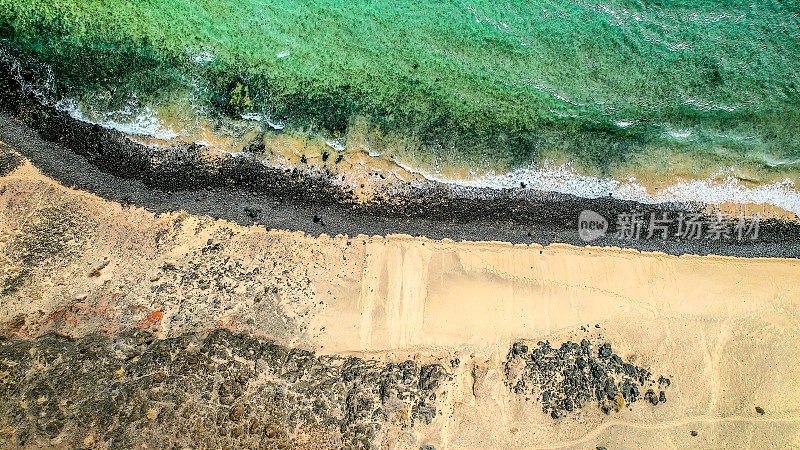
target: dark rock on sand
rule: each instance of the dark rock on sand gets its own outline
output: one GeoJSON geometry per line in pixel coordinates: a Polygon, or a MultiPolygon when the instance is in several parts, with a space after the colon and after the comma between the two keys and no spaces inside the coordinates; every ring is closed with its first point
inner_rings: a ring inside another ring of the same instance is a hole
{"type": "Polygon", "coordinates": [[[87,435],[94,435],[94,445],[119,448],[150,446],[165,439],[175,448],[194,446],[199,442],[211,448],[292,448],[316,443],[318,447],[373,448],[381,431],[391,422],[408,428],[418,422],[431,423],[440,414],[430,400],[447,383],[450,377],[440,365],[420,366],[410,361],[397,364],[334,356],[318,356],[303,350],[288,348],[266,340],[219,330],[204,335],[191,333],[163,340],[139,330],[123,333],[112,340],[104,335],[90,335],[77,340],[52,333],[33,340],[0,339],[0,414],[0,426],[6,446],[49,447],[57,436],[61,447],[81,447],[87,435]]]}
{"type": "Polygon", "coordinates": [[[652,405],[656,405],[660,402],[658,397],[652,389],[648,389],[645,394],[644,396],[645,400],[649,401],[652,405]]]}
{"type": "Polygon", "coordinates": [[[244,211],[247,215],[250,218],[255,220],[258,219],[261,213],[261,210],[253,208],[247,207],[243,207],[244,211]]]}
{"type": "Polygon", "coordinates": [[[522,343],[514,343],[512,347],[512,351],[517,355],[521,355],[527,353],[528,349],[527,345],[526,345],[522,343]]]}
{"type": "Polygon", "coordinates": [[[547,342],[540,341],[535,347],[521,351],[524,342],[517,342],[512,345],[507,357],[504,368],[506,383],[513,392],[524,397],[541,401],[544,412],[557,419],[593,403],[599,406],[603,412],[608,413],[635,402],[640,396],[640,388],[649,387],[644,397],[654,406],[666,400],[664,392],[657,394],[653,388],[656,384],[648,370],[623,361],[621,357],[612,353],[611,343],[603,343],[598,350],[599,358],[590,357],[592,345],[588,339],[583,339],[580,344],[569,341],[565,342],[558,348],[554,348],[547,342]]]}

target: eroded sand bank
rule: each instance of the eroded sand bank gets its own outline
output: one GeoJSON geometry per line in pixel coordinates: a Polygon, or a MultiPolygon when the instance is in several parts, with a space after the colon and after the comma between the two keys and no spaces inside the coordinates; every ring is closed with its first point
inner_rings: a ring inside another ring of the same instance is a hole
{"type": "Polygon", "coordinates": [[[56,184],[27,163],[0,180],[0,255],[3,281],[0,314],[7,335],[24,339],[54,331],[78,337],[98,330],[112,335],[126,329],[147,329],[162,337],[222,327],[329,354],[350,354],[389,361],[438,362],[452,371],[453,382],[436,402],[441,412],[434,421],[384,435],[383,446],[409,448],[425,443],[444,448],[675,446],[800,446],[800,355],[796,345],[800,334],[800,261],[786,259],[672,256],[630,250],[439,241],[403,236],[318,237],[235,224],[179,212],[157,216],[143,209],[120,205],[56,184]],[[607,416],[591,405],[557,420],[543,413],[539,404],[513,393],[504,383],[503,364],[512,342],[548,340],[555,346],[566,340],[579,341],[584,337],[608,341],[622,358],[672,380],[667,402],[654,407],[642,400],[607,416]],[[754,412],[755,405],[765,409],[764,416],[754,412]]]}

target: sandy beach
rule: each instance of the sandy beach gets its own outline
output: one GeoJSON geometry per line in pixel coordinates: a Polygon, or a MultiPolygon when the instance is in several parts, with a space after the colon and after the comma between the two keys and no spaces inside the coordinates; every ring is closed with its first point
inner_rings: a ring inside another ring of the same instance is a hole
{"type": "MultiPolygon", "coordinates": [[[[157,340],[222,329],[325,355],[342,355],[386,363],[440,364],[449,374],[433,404],[439,414],[429,423],[386,425],[376,439],[388,448],[415,448],[427,444],[440,448],[570,448],[634,446],[719,448],[728,446],[789,447],[800,445],[800,376],[793,369],[800,361],[797,351],[800,262],[794,259],[672,255],[627,249],[433,240],[405,235],[318,236],[249,226],[180,211],[157,214],[133,205],[126,206],[58,184],[27,161],[0,180],[0,250],[4,282],[0,313],[6,340],[32,340],[54,332],[79,339],[99,332],[112,337],[133,330],[150,331],[157,340]],[[654,406],[642,399],[608,415],[592,404],[556,420],[543,413],[539,402],[512,392],[503,373],[512,344],[548,341],[554,346],[584,340],[609,343],[622,359],[671,380],[664,402],[654,406]]],[[[38,444],[67,446],[88,439],[91,431],[68,427],[38,444]]],[[[12,445],[20,430],[7,421],[3,423],[5,444],[12,445]]],[[[145,418],[140,427],[155,426],[145,418]]]]}

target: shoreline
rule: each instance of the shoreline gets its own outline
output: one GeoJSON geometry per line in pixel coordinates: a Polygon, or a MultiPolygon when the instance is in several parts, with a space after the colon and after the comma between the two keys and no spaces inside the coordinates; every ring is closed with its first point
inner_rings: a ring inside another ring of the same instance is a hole
{"type": "MultiPolygon", "coordinates": [[[[55,143],[41,139],[34,130],[4,114],[0,114],[0,138],[49,176],[64,184],[91,192],[109,200],[143,207],[156,213],[179,211],[225,219],[243,225],[259,224],[268,228],[303,232],[313,236],[406,234],[435,240],[507,242],[513,244],[548,244],[561,243],[581,247],[615,247],[677,255],[687,254],[755,257],[800,257],[800,224],[773,218],[760,222],[760,242],[731,244],[723,241],[663,241],[659,239],[623,240],[609,235],[586,243],[578,237],[576,221],[581,210],[593,210],[608,218],[623,211],[703,213],[705,205],[680,209],[673,205],[646,205],[612,199],[583,199],[562,195],[539,193],[535,196],[522,193],[473,189],[471,198],[455,197],[443,188],[417,191],[415,196],[401,196],[401,204],[394,199],[363,204],[324,181],[251,164],[226,161],[232,165],[217,170],[218,179],[200,172],[204,167],[185,164],[186,174],[177,165],[154,168],[140,159],[134,159],[142,169],[129,178],[118,174],[133,172],[125,163],[132,159],[137,145],[109,130],[80,123],[71,124],[77,128],[55,135],[68,142],[69,137],[88,136],[87,142],[105,137],[110,146],[125,149],[119,153],[106,150],[94,154],[94,162],[55,143]],[[132,156],[127,160],[119,158],[124,151],[132,156]],[[192,174],[197,182],[190,190],[185,187],[192,184],[192,174]]],[[[189,146],[185,150],[194,152],[167,156],[203,163],[202,148],[189,146]]],[[[97,147],[84,143],[84,149],[97,147]]],[[[50,128],[50,133],[64,128],[50,128]]]]}
{"type": "Polygon", "coordinates": [[[544,245],[562,243],[579,246],[619,247],[678,255],[682,254],[743,256],[800,257],[800,223],[780,218],[760,220],[758,240],[749,242],[703,240],[621,239],[614,237],[616,216],[637,213],[644,218],[660,214],[698,214],[703,221],[713,220],[708,204],[646,204],[609,198],[586,199],[566,194],[516,189],[469,188],[430,182],[421,187],[408,184],[389,187],[369,201],[363,201],[355,192],[338,187],[322,174],[314,176],[296,170],[269,168],[254,158],[209,153],[207,148],[197,145],[176,145],[164,148],[152,148],[129,139],[124,133],[79,121],[64,112],[43,104],[23,89],[4,65],[0,74],[5,113],[0,119],[0,137],[52,178],[113,200],[142,206],[155,212],[182,210],[195,214],[204,214],[248,225],[254,222],[270,228],[302,231],[311,235],[373,235],[404,234],[459,241],[496,241],[544,245]],[[607,235],[587,243],[578,236],[578,215],[585,210],[596,212],[608,221],[607,235]]]}
{"type": "MultiPolygon", "coordinates": [[[[615,175],[602,176],[581,171],[576,161],[545,158],[539,165],[499,168],[446,165],[434,169],[426,162],[419,161],[419,166],[397,154],[393,148],[380,153],[373,150],[373,145],[383,145],[373,131],[356,124],[343,138],[326,139],[319,135],[286,131],[262,117],[252,118],[242,116],[242,122],[232,122],[230,130],[204,116],[194,126],[174,116],[160,117],[159,113],[149,108],[130,123],[121,123],[88,116],[71,100],[59,100],[55,106],[79,121],[122,132],[130,139],[150,147],[163,147],[198,144],[227,157],[245,155],[273,168],[302,170],[306,174],[321,174],[339,188],[352,191],[360,201],[368,202],[375,193],[388,192],[393,188],[402,191],[404,185],[426,186],[440,183],[453,189],[470,188],[494,190],[531,190],[541,192],[556,192],[583,198],[609,197],[646,204],[698,202],[722,211],[735,214],[744,209],[755,210],[770,217],[796,220],[800,209],[800,194],[792,189],[797,183],[796,177],[764,174],[753,168],[729,166],[694,174],[678,169],[671,176],[643,165],[615,171],[615,175]],[[135,123],[145,119],[144,129],[135,123]]],[[[406,144],[400,139],[394,143],[402,148],[406,144]]]]}

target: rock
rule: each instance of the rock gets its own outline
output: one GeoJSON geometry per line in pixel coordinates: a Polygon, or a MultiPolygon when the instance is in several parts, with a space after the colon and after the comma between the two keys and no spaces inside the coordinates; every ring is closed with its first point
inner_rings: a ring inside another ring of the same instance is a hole
{"type": "Polygon", "coordinates": [[[257,373],[264,373],[267,369],[268,368],[267,363],[264,359],[260,358],[258,359],[257,359],[254,366],[257,373]]]}
{"type": "Polygon", "coordinates": [[[424,405],[416,408],[412,411],[412,415],[419,418],[427,425],[428,425],[432,422],[436,415],[436,408],[431,406],[424,405]]]}
{"type": "Polygon", "coordinates": [[[665,403],[666,401],[666,395],[664,391],[660,391],[659,394],[659,400],[661,403],[665,403]]]}
{"type": "Polygon", "coordinates": [[[599,387],[595,389],[595,392],[596,400],[599,401],[603,400],[606,396],[605,390],[599,387]]]}
{"type": "Polygon", "coordinates": [[[231,420],[237,422],[241,420],[245,413],[244,408],[240,406],[235,406],[237,407],[232,408],[230,412],[230,416],[231,420]]]}
{"type": "Polygon", "coordinates": [[[10,403],[29,402],[33,411],[7,419],[12,428],[30,431],[12,437],[20,447],[33,447],[38,442],[58,436],[63,447],[74,448],[94,429],[114,429],[114,436],[97,440],[113,439],[114,445],[127,448],[145,446],[142,436],[161,434],[178,437],[175,447],[197,445],[199,434],[209,437],[209,446],[223,435],[232,448],[252,448],[261,446],[266,434],[270,448],[296,448],[301,445],[290,433],[297,428],[313,428],[322,423],[336,430],[342,448],[370,448],[378,445],[379,429],[391,425],[385,412],[394,401],[395,410],[411,411],[410,423],[434,423],[440,414],[435,403],[452,377],[437,364],[421,366],[412,361],[396,364],[365,360],[355,357],[317,356],[310,352],[281,346],[273,342],[223,330],[214,330],[201,338],[191,334],[157,340],[153,334],[137,329],[120,333],[112,340],[103,335],[90,335],[77,339],[51,334],[30,340],[7,339],[0,341],[0,350],[10,379],[21,380],[7,396],[10,403]],[[39,361],[46,362],[32,379],[24,377],[39,361]],[[82,415],[80,421],[69,418],[63,404],[82,415]],[[50,386],[56,379],[60,383],[57,390],[50,386]],[[380,391],[394,393],[381,399],[380,391]]]}
{"type": "Polygon", "coordinates": [[[648,389],[643,397],[647,400],[653,405],[655,406],[659,403],[659,399],[658,397],[652,389],[648,389]]]}
{"type": "Polygon", "coordinates": [[[526,354],[528,351],[528,346],[523,343],[519,342],[513,344],[512,349],[515,355],[519,355],[526,354]]]}
{"type": "Polygon", "coordinates": [[[765,410],[762,408],[756,405],[755,410],[758,414],[763,415],[765,414],[765,410]]]}
{"type": "Polygon", "coordinates": [[[591,372],[593,377],[598,380],[602,378],[605,374],[603,370],[599,365],[595,364],[591,366],[591,372]]]}
{"type": "Polygon", "coordinates": [[[251,219],[258,219],[259,216],[261,212],[261,210],[247,207],[243,207],[244,211],[251,219]]]}
{"type": "Polygon", "coordinates": [[[608,378],[607,381],[604,391],[605,391],[607,396],[608,400],[615,400],[619,391],[619,390],[616,385],[611,378],[608,378]]]}
{"type": "MultiPolygon", "coordinates": [[[[519,342],[511,345],[504,368],[505,382],[511,391],[527,400],[539,398],[544,413],[560,418],[593,402],[608,414],[613,409],[617,411],[640,398],[640,387],[653,386],[652,374],[647,370],[625,362],[613,352],[609,342],[599,346],[598,359],[589,355],[593,344],[585,338],[580,343],[565,341],[557,348],[553,348],[547,341],[538,341],[536,348],[522,350],[519,342]]],[[[654,405],[662,403],[655,389],[648,389],[646,399],[654,405]]]]}
{"type": "Polygon", "coordinates": [[[434,390],[440,386],[440,382],[446,377],[443,367],[439,365],[432,364],[430,365],[425,365],[420,368],[418,385],[420,390],[429,391],[434,390]]]}

